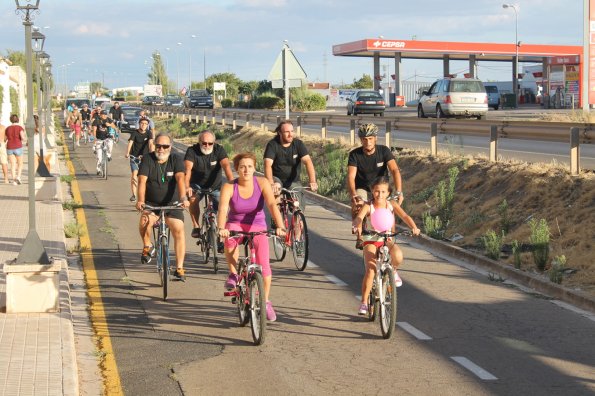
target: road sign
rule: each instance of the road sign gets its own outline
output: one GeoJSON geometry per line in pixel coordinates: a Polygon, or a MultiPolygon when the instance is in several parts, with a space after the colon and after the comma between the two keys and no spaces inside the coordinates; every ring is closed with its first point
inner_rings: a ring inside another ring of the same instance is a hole
{"type": "Polygon", "coordinates": [[[304,70],[286,42],[284,42],[283,48],[276,60],[269,74],[268,78],[271,82],[273,88],[284,88],[285,92],[285,118],[289,120],[289,87],[302,87],[302,82],[307,76],[304,70]]]}

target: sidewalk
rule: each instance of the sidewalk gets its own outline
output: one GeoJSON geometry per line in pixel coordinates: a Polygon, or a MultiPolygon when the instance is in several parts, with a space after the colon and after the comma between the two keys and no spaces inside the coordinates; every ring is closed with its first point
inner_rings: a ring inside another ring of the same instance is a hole
{"type": "MultiPolygon", "coordinates": [[[[6,262],[16,259],[28,231],[28,197],[27,154],[25,149],[22,185],[0,184],[0,195],[2,202],[0,213],[0,223],[2,227],[0,242],[0,395],[79,395],[79,387],[68,269],[64,264],[60,273],[60,291],[59,295],[60,313],[6,314],[5,275],[2,268],[6,262]]],[[[60,183],[58,179],[58,199],[40,201],[36,201],[36,230],[49,257],[66,260],[66,252],[64,238],[64,221],[61,200],[60,183]]],[[[59,163],[52,170],[53,175],[59,175],[59,163]]]]}

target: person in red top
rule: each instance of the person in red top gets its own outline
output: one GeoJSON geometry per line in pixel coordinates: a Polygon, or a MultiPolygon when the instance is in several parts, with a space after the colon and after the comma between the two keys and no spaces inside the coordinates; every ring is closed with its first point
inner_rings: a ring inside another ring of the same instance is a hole
{"type": "Polygon", "coordinates": [[[23,144],[26,140],[26,135],[24,130],[18,123],[20,118],[15,114],[11,114],[10,119],[12,125],[6,128],[7,150],[7,154],[10,162],[11,168],[12,184],[16,185],[21,183],[21,176],[23,165],[23,144]]]}

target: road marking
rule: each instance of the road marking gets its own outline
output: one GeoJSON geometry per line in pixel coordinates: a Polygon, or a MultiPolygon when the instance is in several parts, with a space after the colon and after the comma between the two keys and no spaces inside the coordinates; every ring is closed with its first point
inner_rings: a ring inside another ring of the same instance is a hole
{"type": "MultiPolygon", "coordinates": [[[[77,221],[81,229],[80,240],[82,264],[85,275],[87,287],[87,291],[91,321],[97,337],[97,345],[104,355],[103,361],[99,363],[105,380],[104,385],[105,394],[120,396],[124,394],[122,388],[109,333],[108,325],[102,299],[97,273],[95,269],[91,242],[85,216],[83,207],[75,209],[77,221]]],[[[79,204],[83,203],[80,191],[76,177],[76,173],[71,160],[67,144],[64,144],[65,157],[70,174],[73,178],[71,182],[71,191],[73,196],[73,200],[79,204]]],[[[65,138],[63,134],[63,142],[65,138]]]]}
{"type": "Polygon", "coordinates": [[[347,286],[348,284],[343,281],[335,276],[333,275],[325,275],[326,278],[333,283],[339,286],[347,286]]]}
{"type": "Polygon", "coordinates": [[[431,340],[433,339],[407,322],[397,322],[397,325],[410,334],[419,340],[431,340]]]}
{"type": "Polygon", "coordinates": [[[451,356],[451,360],[452,359],[477,376],[483,380],[497,380],[498,378],[494,376],[490,373],[480,367],[468,359],[464,357],[458,356],[451,356]]]}
{"type": "Polygon", "coordinates": [[[309,259],[307,265],[310,268],[319,268],[319,266],[311,261],[309,259]]]}

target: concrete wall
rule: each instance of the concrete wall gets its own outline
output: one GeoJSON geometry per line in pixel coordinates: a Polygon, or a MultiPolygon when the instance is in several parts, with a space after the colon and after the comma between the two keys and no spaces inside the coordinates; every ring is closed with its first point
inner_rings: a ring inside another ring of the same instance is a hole
{"type": "Polygon", "coordinates": [[[9,65],[2,59],[0,59],[0,89],[3,94],[3,101],[0,107],[0,124],[7,126],[11,124],[9,120],[11,110],[10,97],[10,92],[9,90],[10,82],[9,65]]]}

